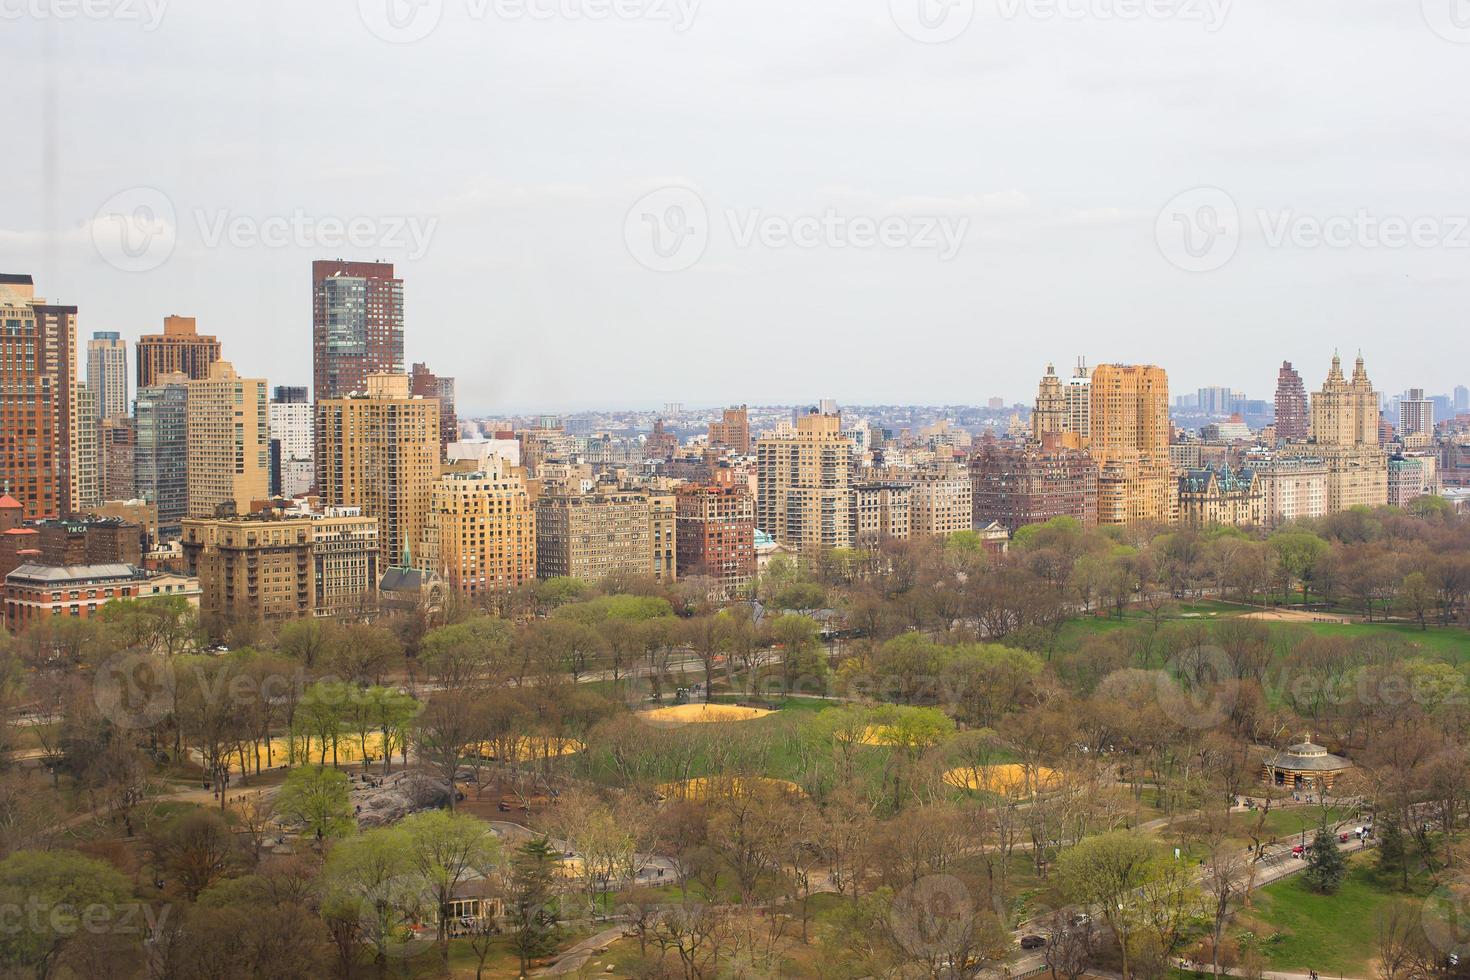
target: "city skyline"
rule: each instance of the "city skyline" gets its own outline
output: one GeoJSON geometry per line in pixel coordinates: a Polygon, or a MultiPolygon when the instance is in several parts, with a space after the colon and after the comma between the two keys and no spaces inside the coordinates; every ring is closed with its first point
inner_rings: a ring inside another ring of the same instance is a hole
{"type": "Polygon", "coordinates": [[[804,395],[806,365],[825,364],[830,395],[847,402],[1022,400],[1035,366],[1073,358],[1166,365],[1179,391],[1226,383],[1268,398],[1278,362],[1308,363],[1326,346],[1370,352],[1385,390],[1450,390],[1465,348],[1460,321],[1470,293],[1456,226],[1470,204],[1456,177],[1464,157],[1456,122],[1433,109],[1470,65],[1413,4],[1365,2],[1332,12],[1219,4],[1224,20],[1043,18],[1023,2],[1007,17],[987,8],[948,43],[925,43],[885,4],[692,4],[693,22],[478,21],[452,3],[422,39],[384,38],[372,3],[227,10],[176,0],[155,25],[114,19],[65,25],[32,16],[6,22],[17,52],[13,126],[40,135],[0,162],[12,203],[0,225],[0,266],[32,273],[57,300],[81,307],[81,329],[138,335],[171,311],[196,316],[246,374],[293,386],[310,382],[309,262],[320,259],[389,260],[405,283],[406,357],[454,374],[465,414],[571,410],[610,404],[781,402],[804,395]],[[1159,239],[1174,223],[1176,198],[1187,212],[1220,205],[1239,216],[1238,248],[1200,264],[1159,239]],[[629,236],[674,206],[708,218],[697,262],[668,270],[629,236]],[[1442,223],[1441,247],[1374,245],[1387,223],[1427,217],[1442,223]],[[670,368],[689,344],[725,348],[721,371],[684,384],[670,368]],[[900,247],[844,247],[890,216],[900,247]],[[896,338],[916,359],[926,357],[923,381],[892,369],[896,338]],[[151,112],[119,113],[87,95],[95,85],[151,112]],[[1312,228],[1348,233],[1347,246],[1314,244],[1312,228]],[[66,142],[55,141],[48,111],[65,115],[66,142]],[[963,226],[959,250],[944,259],[944,241],[963,226]],[[302,70],[328,56],[333,72],[302,70]]]}

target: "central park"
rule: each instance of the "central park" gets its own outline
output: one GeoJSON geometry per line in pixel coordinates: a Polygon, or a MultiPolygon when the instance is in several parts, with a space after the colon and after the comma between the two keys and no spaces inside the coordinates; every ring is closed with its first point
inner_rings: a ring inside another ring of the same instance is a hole
{"type": "Polygon", "coordinates": [[[1284,531],[1086,529],[1064,519],[1022,529],[1004,555],[969,534],[770,563],[749,596],[720,597],[706,580],[551,579],[476,603],[366,613],[356,622],[202,623],[182,600],[114,601],[96,619],[58,619],[4,640],[0,662],[0,956],[11,976],[46,977],[924,977],[1456,977],[1470,954],[1469,838],[1470,522],[1426,503],[1412,511],[1362,509],[1284,531]]]}

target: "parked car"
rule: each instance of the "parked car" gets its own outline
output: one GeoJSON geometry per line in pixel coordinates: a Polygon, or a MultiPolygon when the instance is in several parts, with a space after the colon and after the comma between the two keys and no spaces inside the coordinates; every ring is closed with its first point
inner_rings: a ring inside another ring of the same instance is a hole
{"type": "Polygon", "coordinates": [[[1294,857],[1303,857],[1305,849],[1303,845],[1298,844],[1292,847],[1292,851],[1291,852],[1294,857]]]}

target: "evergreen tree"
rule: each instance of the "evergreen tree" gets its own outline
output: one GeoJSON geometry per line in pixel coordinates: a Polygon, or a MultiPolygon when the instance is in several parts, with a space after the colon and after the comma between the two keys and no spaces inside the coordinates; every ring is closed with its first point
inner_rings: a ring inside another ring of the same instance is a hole
{"type": "Polygon", "coordinates": [[[507,916],[514,930],[512,944],[520,959],[520,976],[526,977],[530,959],[553,953],[557,949],[560,913],[556,896],[555,873],[561,856],[545,837],[527,843],[517,850],[512,861],[507,916]]]}
{"type": "Polygon", "coordinates": [[[1380,871],[1402,874],[1403,885],[1407,888],[1408,862],[1407,847],[1403,831],[1397,820],[1392,817],[1385,817],[1380,824],[1379,830],[1380,836],[1377,861],[1380,871]]]}
{"type": "Polygon", "coordinates": [[[1319,829],[1306,854],[1308,865],[1304,873],[1305,880],[1312,890],[1326,894],[1331,894],[1337,890],[1346,874],[1346,865],[1339,849],[1337,838],[1324,829],[1319,829]]]}

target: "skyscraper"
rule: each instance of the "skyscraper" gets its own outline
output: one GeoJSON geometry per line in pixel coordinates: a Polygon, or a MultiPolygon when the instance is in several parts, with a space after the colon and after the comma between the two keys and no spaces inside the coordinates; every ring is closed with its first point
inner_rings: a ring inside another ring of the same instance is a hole
{"type": "Polygon", "coordinates": [[[439,411],[437,401],[410,396],[408,376],[402,373],[369,375],[363,393],[318,401],[315,407],[315,458],[319,490],[327,506],[360,507],[365,515],[379,518],[381,552],[385,564],[401,562],[404,555],[420,554],[433,487],[439,475],[439,411]]]}
{"type": "Polygon", "coordinates": [[[269,425],[271,445],[270,492],[272,496],[297,497],[309,492],[314,478],[313,445],[313,416],[305,387],[278,386],[274,389],[269,409],[269,425]]]}
{"type": "Polygon", "coordinates": [[[1309,419],[1307,398],[1302,378],[1289,361],[1284,361],[1279,372],[1275,396],[1275,429],[1277,441],[1304,441],[1309,435],[1309,419]]]}
{"type": "Polygon", "coordinates": [[[1032,436],[1035,441],[1042,442],[1049,435],[1058,435],[1063,431],[1066,411],[1066,403],[1062,381],[1057,375],[1053,364],[1048,363],[1045,374],[1041,380],[1032,416],[1032,436]]]}
{"type": "Polygon", "coordinates": [[[313,261],[312,266],[313,317],[313,398],[317,402],[365,392],[369,376],[376,374],[400,374],[404,373],[403,286],[391,263],[335,261],[313,261]]]}
{"type": "Polygon", "coordinates": [[[711,446],[724,446],[737,455],[748,455],[750,451],[750,431],[748,410],[745,405],[723,409],[722,420],[709,424],[708,441],[711,446]]]}
{"type": "Polygon", "coordinates": [[[76,449],[73,420],[79,405],[74,393],[76,361],[75,338],[77,307],[53,305],[36,296],[31,275],[0,273],[0,487],[22,503],[26,519],[57,517],[73,511],[71,461],[76,449]]]}
{"type": "Polygon", "coordinates": [[[1099,522],[1105,524],[1166,523],[1171,517],[1168,450],[1172,436],[1168,408],[1168,383],[1165,369],[1151,365],[1106,364],[1094,369],[1091,390],[1090,451],[1099,464],[1099,522]]]}
{"type": "Polygon", "coordinates": [[[446,473],[434,483],[425,539],[424,565],[441,575],[448,587],[468,596],[509,591],[536,578],[536,516],[523,477],[498,458],[491,458],[489,471],[446,473]]]}
{"type": "Polygon", "coordinates": [[[1388,498],[1387,458],[1379,443],[1380,399],[1366,373],[1363,357],[1359,354],[1351,382],[1343,376],[1340,357],[1334,354],[1327,379],[1310,401],[1312,456],[1322,458],[1328,469],[1326,514],[1331,514],[1357,506],[1384,506],[1388,498]]]}
{"type": "Polygon", "coordinates": [[[100,419],[122,418],[128,415],[127,345],[117,331],[96,331],[87,345],[86,385],[96,394],[100,419]]]}
{"type": "Polygon", "coordinates": [[[456,441],[458,433],[458,423],[455,404],[455,378],[435,375],[424,363],[415,363],[412,368],[410,390],[414,396],[437,399],[439,403],[441,454],[450,442],[456,441]]]}
{"type": "Polygon", "coordinates": [[[78,385],[73,387],[73,403],[71,408],[69,486],[69,513],[82,513],[98,506],[101,501],[100,441],[98,412],[95,392],[86,386],[78,385]]]}
{"type": "Polygon", "coordinates": [[[137,342],[137,388],[152,386],[160,375],[172,373],[183,373],[188,379],[201,380],[208,377],[210,365],[220,359],[221,345],[215,336],[197,334],[196,318],[171,315],[164,318],[164,330],[162,334],[142,335],[137,342]]]}
{"type": "Polygon", "coordinates": [[[1433,402],[1426,398],[1423,389],[1410,389],[1399,401],[1399,434],[1402,439],[1417,435],[1432,435],[1435,422],[1433,402]]]}
{"type": "Polygon", "coordinates": [[[176,372],[158,376],[153,385],[138,389],[135,403],[136,431],[134,455],[134,472],[138,496],[156,506],[160,535],[176,538],[188,509],[187,376],[176,372]]]}
{"type": "Polygon", "coordinates": [[[757,526],[779,542],[809,554],[851,546],[853,539],[851,512],[851,491],[852,441],[842,434],[840,415],[813,413],[799,417],[794,429],[784,429],[760,439],[757,444],[757,526]]]}
{"type": "Polygon", "coordinates": [[[1453,389],[1453,409],[1457,414],[1461,413],[1470,412],[1470,387],[1459,385],[1453,389]]]}
{"type": "Polygon", "coordinates": [[[217,361],[210,366],[208,378],[187,382],[188,515],[192,517],[215,517],[222,506],[238,514],[249,514],[253,502],[268,497],[269,435],[265,380],[240,378],[229,362],[217,361]]]}

